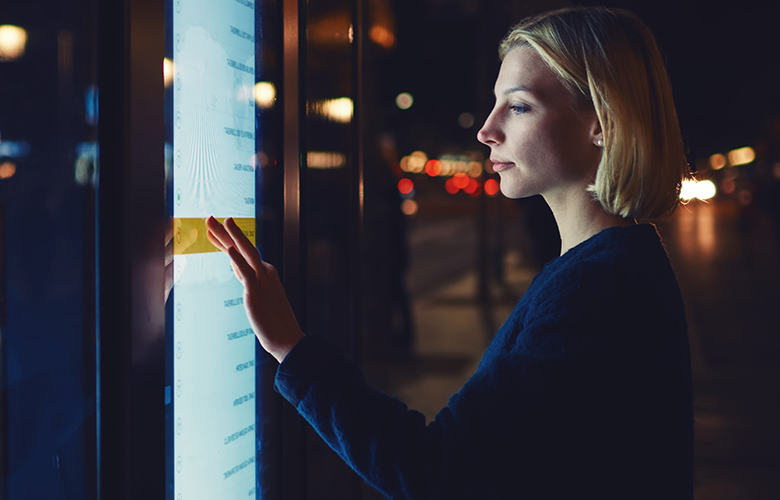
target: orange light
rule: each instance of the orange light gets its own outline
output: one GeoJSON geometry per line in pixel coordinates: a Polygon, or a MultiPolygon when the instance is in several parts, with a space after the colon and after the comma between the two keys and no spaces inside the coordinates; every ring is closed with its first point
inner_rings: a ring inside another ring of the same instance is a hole
{"type": "Polygon", "coordinates": [[[413,191],[414,187],[413,183],[410,179],[404,178],[398,181],[398,189],[401,194],[405,195],[409,195],[413,191]]]}
{"type": "Polygon", "coordinates": [[[9,162],[5,162],[0,165],[0,179],[8,179],[12,177],[16,172],[16,167],[14,163],[9,162]]]}
{"type": "Polygon", "coordinates": [[[469,184],[470,178],[466,174],[462,173],[458,173],[453,176],[453,184],[459,189],[465,189],[469,184]]]}
{"type": "Polygon", "coordinates": [[[425,171],[430,177],[435,177],[441,174],[442,168],[441,162],[439,160],[431,159],[426,163],[425,167],[425,171]]]}
{"type": "Polygon", "coordinates": [[[468,172],[467,172],[470,177],[476,178],[480,176],[483,172],[483,168],[481,163],[476,161],[471,161],[468,165],[468,172]]]}
{"type": "Polygon", "coordinates": [[[499,189],[499,183],[494,179],[488,179],[485,183],[484,188],[485,192],[490,196],[494,196],[498,193],[499,189]]]}
{"type": "Polygon", "coordinates": [[[414,99],[412,95],[408,92],[404,92],[396,95],[396,104],[399,109],[406,110],[410,108],[414,104],[414,99]]]}
{"type": "Polygon", "coordinates": [[[405,156],[401,158],[400,163],[400,167],[402,171],[406,172],[410,172],[411,170],[410,165],[409,167],[410,156],[405,156]]]}
{"type": "Polygon", "coordinates": [[[756,157],[755,150],[750,147],[744,147],[737,149],[733,150],[728,153],[728,160],[731,165],[736,166],[750,163],[754,161],[756,157]]]}
{"type": "Polygon", "coordinates": [[[727,162],[726,157],[722,154],[716,154],[710,155],[709,162],[713,170],[718,170],[726,166],[727,162]]]}
{"type": "Polygon", "coordinates": [[[410,216],[415,215],[418,211],[418,205],[416,201],[409,199],[403,201],[401,207],[402,211],[405,215],[410,216]]]}
{"type": "Polygon", "coordinates": [[[445,183],[445,190],[450,194],[456,194],[459,190],[459,188],[454,184],[453,179],[451,176],[445,183]]]}
{"type": "Polygon", "coordinates": [[[420,151],[414,151],[408,158],[408,171],[418,173],[423,171],[428,160],[427,156],[424,152],[420,151]]]}
{"type": "Polygon", "coordinates": [[[392,32],[389,31],[386,27],[379,25],[373,25],[369,31],[369,35],[370,39],[379,45],[387,49],[392,48],[395,42],[395,38],[392,32]]]}

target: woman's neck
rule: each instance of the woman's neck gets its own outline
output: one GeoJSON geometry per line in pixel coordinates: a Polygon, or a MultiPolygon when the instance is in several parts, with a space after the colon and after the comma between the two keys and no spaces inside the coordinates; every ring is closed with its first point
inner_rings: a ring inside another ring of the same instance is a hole
{"type": "Polygon", "coordinates": [[[556,196],[550,195],[544,195],[544,199],[548,203],[555,218],[561,238],[561,256],[567,251],[588,239],[606,228],[624,226],[635,224],[632,220],[609,214],[603,209],[599,202],[594,199],[590,193],[584,190],[578,190],[556,196]]]}

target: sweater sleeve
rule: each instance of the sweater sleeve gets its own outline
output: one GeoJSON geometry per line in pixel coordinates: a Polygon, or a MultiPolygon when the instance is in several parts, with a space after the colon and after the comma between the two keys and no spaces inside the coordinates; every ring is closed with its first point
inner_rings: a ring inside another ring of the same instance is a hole
{"type": "MultiPolygon", "coordinates": [[[[403,403],[369,387],[358,367],[321,337],[311,336],[301,341],[280,366],[276,378],[276,389],[290,401],[321,437],[366,481],[392,499],[416,499],[533,498],[561,487],[581,486],[580,475],[566,472],[578,469],[573,460],[583,457],[567,448],[578,435],[598,439],[604,428],[603,424],[587,427],[596,408],[603,408],[603,403],[592,399],[589,405],[584,390],[592,380],[578,372],[577,363],[557,354],[537,358],[523,353],[504,353],[487,362],[450,401],[431,424],[427,424],[423,415],[406,407],[403,403]],[[573,482],[550,483],[558,472],[566,474],[573,482]]],[[[627,421],[623,412],[613,412],[611,418],[627,421]]]]}
{"type": "Polygon", "coordinates": [[[291,403],[325,441],[363,478],[390,498],[396,499],[427,498],[447,498],[442,494],[442,481],[451,465],[448,458],[445,428],[451,423],[441,415],[441,420],[427,425],[423,414],[407,408],[405,404],[368,386],[359,368],[322,337],[312,335],[301,340],[278,367],[275,383],[276,390],[291,403]]]}

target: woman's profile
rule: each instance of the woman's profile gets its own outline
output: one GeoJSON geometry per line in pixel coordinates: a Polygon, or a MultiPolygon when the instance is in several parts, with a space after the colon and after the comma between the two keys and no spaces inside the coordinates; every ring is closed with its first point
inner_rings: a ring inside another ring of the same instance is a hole
{"type": "Polygon", "coordinates": [[[637,17],[627,11],[602,8],[570,8],[534,16],[515,26],[500,45],[501,68],[495,84],[495,105],[477,137],[487,146],[504,195],[515,198],[541,194],[552,210],[561,235],[562,253],[540,272],[488,347],[475,373],[431,423],[399,401],[367,387],[359,368],[321,337],[304,335],[291,310],[274,267],[267,264],[230,218],[224,226],[209,218],[209,240],[230,256],[237,276],[244,285],[247,314],[261,345],[280,362],[275,385],[337,453],[367,481],[390,498],[436,499],[693,498],[693,424],[690,358],[685,312],[676,279],[654,226],[645,222],[672,212],[678,202],[679,185],[688,173],[669,81],[653,36],[637,17]]]}

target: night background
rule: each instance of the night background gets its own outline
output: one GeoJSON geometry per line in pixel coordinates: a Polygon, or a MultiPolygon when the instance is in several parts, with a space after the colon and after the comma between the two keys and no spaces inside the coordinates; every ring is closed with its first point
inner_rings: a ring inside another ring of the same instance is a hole
{"type": "MultiPolygon", "coordinates": [[[[300,270],[305,331],[323,333],[362,363],[370,382],[432,419],[470,376],[490,340],[541,267],[558,254],[557,228],[541,199],[509,200],[496,193],[497,177],[484,162],[489,152],[475,137],[493,105],[493,85],[499,69],[498,44],[513,25],[529,15],[571,5],[603,5],[633,10],[653,31],[667,64],[689,162],[699,179],[713,183],[706,200],[690,199],[670,218],[657,224],[677,274],[688,315],[693,360],[696,421],[696,500],[771,500],[780,498],[780,138],[780,8],[777,2],[645,1],[596,2],[467,0],[313,0],[299,3],[308,32],[296,60],[304,77],[299,94],[302,173],[300,270]],[[364,17],[360,74],[350,40],[355,5],[360,1],[364,17]],[[362,121],[358,132],[351,106],[346,116],[327,116],[324,104],[351,99],[362,121]],[[364,197],[358,211],[356,173],[361,165],[364,197]],[[444,162],[460,169],[457,175],[436,171],[444,162]],[[745,162],[726,158],[737,149],[750,157],[745,162]]],[[[96,6],[107,0],[0,0],[0,25],[22,26],[28,33],[26,52],[17,59],[0,54],[0,323],[2,355],[0,413],[0,476],[0,498],[94,498],[96,479],[96,221],[98,118],[96,6]]],[[[257,80],[278,92],[264,105],[257,100],[258,131],[258,226],[264,258],[282,260],[284,186],[282,128],[282,0],[263,0],[258,6],[257,80]]],[[[296,464],[320,498],[379,499],[312,435],[305,444],[306,464],[296,464]]],[[[101,120],[121,120],[124,116],[100,114],[101,120]]]]}
{"type": "Polygon", "coordinates": [[[474,137],[492,102],[492,85],[498,69],[497,44],[513,24],[533,13],[569,5],[600,5],[625,8],[637,14],[654,32],[667,63],[686,145],[691,159],[706,158],[715,153],[768,140],[772,129],[772,120],[780,111],[780,67],[777,19],[780,9],[772,2],[713,2],[673,1],[573,2],[547,1],[511,2],[464,0],[432,0],[423,2],[395,2],[394,7],[397,18],[397,45],[389,54],[378,56],[368,75],[375,76],[377,97],[390,103],[400,91],[410,92],[415,98],[415,105],[405,113],[392,117],[393,124],[402,123],[415,131],[429,129],[422,137],[440,146],[476,142],[474,137]],[[477,119],[474,128],[465,133],[456,123],[461,112],[473,112],[477,119]]]}

